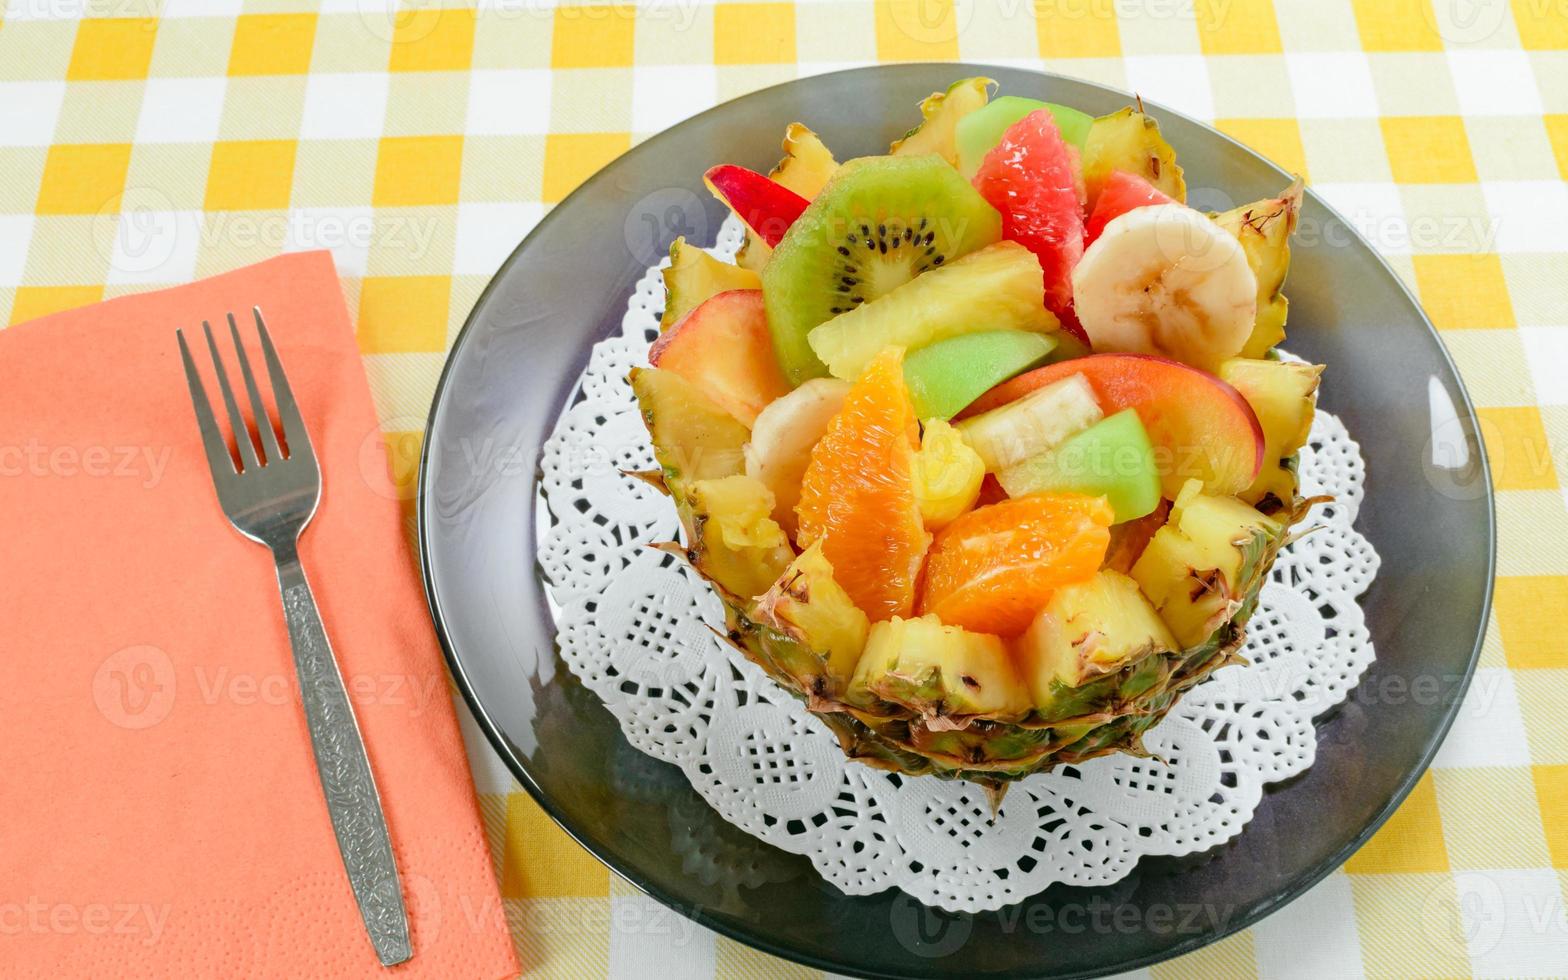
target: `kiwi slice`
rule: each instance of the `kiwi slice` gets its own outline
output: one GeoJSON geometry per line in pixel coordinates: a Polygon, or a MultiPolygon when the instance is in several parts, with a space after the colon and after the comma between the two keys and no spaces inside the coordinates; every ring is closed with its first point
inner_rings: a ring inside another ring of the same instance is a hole
{"type": "Polygon", "coordinates": [[[769,324],[780,362],[792,384],[828,373],[807,342],[807,335],[815,326],[881,296],[918,275],[1001,239],[1001,217],[957,171],[936,155],[867,157],[846,162],[782,237],[763,273],[762,285],[769,324]]]}

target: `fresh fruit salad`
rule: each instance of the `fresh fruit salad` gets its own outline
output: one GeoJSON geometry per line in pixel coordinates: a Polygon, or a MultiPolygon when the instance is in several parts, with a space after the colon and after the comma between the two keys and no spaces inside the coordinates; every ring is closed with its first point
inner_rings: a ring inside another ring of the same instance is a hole
{"type": "Polygon", "coordinates": [[[1276,197],[1214,215],[1189,208],[1177,155],[1139,105],[1102,116],[1018,96],[991,97],[996,83],[972,77],[922,102],[920,123],[882,155],[840,162],[808,127],[788,126],[780,163],[767,175],[725,164],[708,171],[707,186],[746,224],[746,240],[732,264],[678,239],[671,250],[661,335],[632,379],[661,469],[644,475],[674,498],[686,539],[668,549],[687,558],[726,602],[729,640],[829,725],[850,757],[899,772],[974,780],[998,798],[1009,780],[1111,752],[1141,752],[1141,738],[1190,687],[1232,662],[1272,561],[1312,502],[1299,496],[1294,461],[1309,432],[1321,368],[1280,357],[1287,306],[1281,291],[1302,194],[1299,180],[1276,197]]]}

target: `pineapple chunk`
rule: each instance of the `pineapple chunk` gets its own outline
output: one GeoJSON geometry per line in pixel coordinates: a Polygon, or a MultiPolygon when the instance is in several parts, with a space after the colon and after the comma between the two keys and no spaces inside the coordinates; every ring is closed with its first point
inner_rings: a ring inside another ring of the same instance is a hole
{"type": "MultiPolygon", "coordinates": [[[[856,380],[879,353],[893,345],[917,350],[942,340],[982,330],[1017,329],[1049,334],[1059,329],[1060,323],[1045,306],[1039,261],[1025,248],[1015,242],[996,242],[919,275],[872,299],[812,328],[807,335],[809,347],[835,377],[856,380]]],[[[770,306],[770,318],[777,338],[779,326],[770,306]]]]}
{"type": "Polygon", "coordinates": [[[985,466],[978,453],[967,444],[958,430],[944,420],[933,418],[926,421],[920,448],[913,461],[913,481],[924,524],[929,532],[940,529],[975,506],[985,474],[985,466]]]}
{"type": "Polygon", "coordinates": [[[688,244],[683,237],[677,237],[670,247],[670,264],[662,272],[665,294],[665,306],[660,322],[660,331],[667,331],[685,315],[711,297],[725,291],[761,288],[760,276],[754,271],[721,261],[702,249],[688,244]]]}
{"type": "Polygon", "coordinates": [[[656,456],[662,468],[665,484],[680,508],[686,508],[689,487],[697,481],[725,477],[741,473],[744,467],[743,448],[751,435],[746,427],[684,378],[668,370],[635,368],[631,373],[630,380],[652,439],[656,456]]]}
{"type": "Polygon", "coordinates": [[[1095,119],[1090,129],[1082,156],[1088,208],[1092,210],[1103,184],[1115,169],[1144,178],[1157,189],[1178,202],[1186,202],[1186,190],[1182,168],[1177,165],[1175,151],[1164,139],[1155,120],[1130,106],[1116,112],[1095,119]]]}
{"type": "Polygon", "coordinates": [[[939,154],[950,165],[957,166],[956,126],[960,119],[989,102],[989,90],[998,83],[984,76],[958,80],[942,93],[934,93],[919,103],[923,122],[890,145],[889,154],[902,156],[909,155],[939,154]]]}
{"type": "Polygon", "coordinates": [[[1176,651],[1176,641],[1154,608],[1129,576],[1104,568],[1091,580],[1058,590],[1014,648],[1020,670],[1038,708],[1048,710],[1061,699],[1061,688],[1074,689],[1154,653],[1176,651]]]}
{"type": "Polygon", "coordinates": [[[776,182],[808,200],[816,196],[839,166],[832,154],[815,132],[797,121],[788,125],[782,145],[785,155],[768,175],[776,182]]]}
{"type": "Polygon", "coordinates": [[[1303,185],[1299,178],[1278,198],[1263,200],[1210,216],[1221,226],[1233,234],[1240,242],[1257,281],[1257,312],[1254,328],[1240,354],[1247,358],[1259,358],[1284,340],[1288,301],[1281,291],[1290,260],[1289,238],[1297,226],[1303,194],[1303,185]]]}
{"type": "Polygon", "coordinates": [[[1200,481],[1188,480],[1173,504],[1167,524],[1156,533],[1130,572],[1176,638],[1185,648],[1200,644],[1239,610],[1269,553],[1269,543],[1283,531],[1281,525],[1235,497],[1202,495],[1200,481]]]}
{"type": "Polygon", "coordinates": [[[749,230],[745,234],[741,244],[735,255],[735,264],[742,269],[760,275],[771,258],[772,248],[764,241],[752,235],[749,230]]]}
{"type": "MultiPolygon", "coordinates": [[[[831,152],[814,132],[799,122],[788,125],[782,145],[785,155],[769,174],[770,179],[808,200],[815,197],[835,171],[838,165],[831,152]]],[[[760,273],[771,255],[771,247],[748,233],[736,257],[737,264],[744,269],[760,273]]]]}
{"type": "Polygon", "coordinates": [[[1273,360],[1236,358],[1225,362],[1219,368],[1219,376],[1242,393],[1257,415],[1265,436],[1264,464],[1252,486],[1238,495],[1242,500],[1255,505],[1270,495],[1283,504],[1290,505],[1296,494],[1296,477],[1286,463],[1305,443],[1309,435],[1322,366],[1273,360]]]}
{"type": "Polygon", "coordinates": [[[850,702],[865,705],[879,699],[904,706],[925,716],[930,727],[943,728],[942,718],[960,719],[949,727],[963,727],[963,719],[979,716],[990,718],[1021,718],[1030,708],[1029,696],[999,637],[944,624],[933,613],[917,618],[894,618],[873,624],[849,688],[850,702]]]}
{"type": "Polygon", "coordinates": [[[774,505],[773,495],[760,481],[739,474],[722,478],[697,481],[690,486],[691,528],[689,555],[697,570],[735,596],[749,599],[764,593],[779,577],[794,557],[784,532],[770,516],[774,505]]]}
{"type": "Polygon", "coordinates": [[[804,689],[818,693],[841,692],[847,686],[866,643],[871,622],[834,578],[834,570],[817,542],[797,557],[766,593],[757,600],[751,615],[757,622],[780,632],[791,647],[784,650],[780,644],[770,644],[769,651],[782,668],[802,681],[804,689]],[[807,679],[825,676],[828,682],[823,689],[807,679]]]}

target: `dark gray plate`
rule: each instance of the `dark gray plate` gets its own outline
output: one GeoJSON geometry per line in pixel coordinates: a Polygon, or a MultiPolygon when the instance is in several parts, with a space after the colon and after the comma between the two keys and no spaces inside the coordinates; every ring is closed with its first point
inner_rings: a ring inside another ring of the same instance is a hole
{"type": "MultiPolygon", "coordinates": [[[[725,213],[701,188],[702,172],[725,161],[765,170],[776,161],[782,128],[796,119],[815,127],[841,158],[878,153],[907,126],[919,98],[969,73],[996,77],[1005,93],[1042,97],[1101,114],[1129,103],[1127,94],[1079,81],[1006,67],[909,65],[847,71],[783,84],[717,107],[645,142],[608,166],[552,211],[512,255],[476,305],[450,357],[431,412],[419,496],[420,538],[429,602],[455,677],[489,737],[524,787],[583,845],[649,894],[716,930],[773,953],[837,972],[882,976],[1084,976],[1133,968],[1203,946],[1276,910],[1342,863],[1390,814],[1423,772],[1447,729],[1472,671],[1490,602],[1494,541],[1490,481],[1467,394],[1418,304],[1371,248],[1310,193],[1289,281],[1291,350],[1328,366],[1321,404],[1343,419],[1369,462],[1359,526],[1383,557],[1382,571],[1363,601],[1378,657],[1356,693],[1320,723],[1317,762],[1307,773],[1270,791],[1240,838],[1196,859],[1149,859],[1117,886],[1089,889],[1058,886],[1000,913],[956,917],[923,909],[896,891],[849,898],[821,879],[806,862],[732,829],[691,790],[678,770],[630,749],[609,712],[567,672],[554,650],[554,630],[536,568],[535,462],[596,341],[616,332],[632,286],[677,233],[710,242],[725,213]]],[[[1259,199],[1284,187],[1283,172],[1206,126],[1151,105],[1180,158],[1198,207],[1259,199]]]]}

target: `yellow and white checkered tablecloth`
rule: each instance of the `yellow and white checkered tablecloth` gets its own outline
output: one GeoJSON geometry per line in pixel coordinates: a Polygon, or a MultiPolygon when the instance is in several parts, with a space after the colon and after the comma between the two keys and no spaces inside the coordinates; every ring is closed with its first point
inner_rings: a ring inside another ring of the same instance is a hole
{"type": "MultiPolygon", "coordinates": [[[[7,0],[0,31],[0,324],[221,271],[293,248],[329,246],[336,254],[401,487],[412,481],[420,433],[444,353],[487,279],[514,244],[580,180],[638,140],[719,101],[795,76],[881,61],[966,59],[1044,68],[1132,89],[1214,124],[1301,173],[1370,237],[1423,299],[1481,409],[1498,490],[1500,545],[1496,609],[1475,686],[1437,763],[1389,825],[1342,869],[1292,906],[1225,942],[1145,972],[1151,978],[1568,976],[1568,228],[1568,0],[803,0],[797,3],[648,0],[559,8],[552,0],[493,0],[479,9],[370,0],[124,0],[7,0]]],[[[810,974],[655,910],[552,825],[475,736],[471,748],[503,893],[529,976],[723,977],[810,974]]]]}

